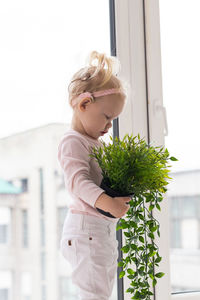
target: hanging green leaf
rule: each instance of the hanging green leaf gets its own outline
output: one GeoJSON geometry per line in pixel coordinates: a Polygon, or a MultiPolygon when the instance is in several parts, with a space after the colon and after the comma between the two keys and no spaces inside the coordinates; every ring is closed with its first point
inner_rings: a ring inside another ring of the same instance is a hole
{"type": "Polygon", "coordinates": [[[107,186],[111,188],[120,195],[131,195],[130,208],[126,215],[120,219],[115,230],[122,230],[124,236],[125,242],[121,250],[124,256],[118,263],[118,267],[123,268],[118,277],[121,278],[127,276],[131,282],[129,287],[126,292],[133,294],[132,299],[140,299],[151,300],[153,295],[150,289],[149,279],[151,279],[153,288],[157,283],[157,279],[164,276],[164,272],[159,272],[154,275],[155,266],[158,267],[162,258],[159,254],[159,249],[155,242],[155,231],[160,238],[160,224],[154,217],[154,209],[161,211],[161,203],[167,190],[166,187],[172,179],[169,175],[169,161],[179,161],[174,156],[170,156],[168,149],[163,146],[152,147],[152,143],[147,144],[144,138],[140,139],[140,133],[136,136],[126,134],[123,139],[110,137],[111,142],[107,144],[102,140],[102,147],[93,149],[90,156],[96,159],[102,171],[103,181],[107,186]]]}
{"type": "Polygon", "coordinates": [[[159,278],[163,277],[165,274],[166,273],[160,272],[154,275],[158,278],[159,278]]]}

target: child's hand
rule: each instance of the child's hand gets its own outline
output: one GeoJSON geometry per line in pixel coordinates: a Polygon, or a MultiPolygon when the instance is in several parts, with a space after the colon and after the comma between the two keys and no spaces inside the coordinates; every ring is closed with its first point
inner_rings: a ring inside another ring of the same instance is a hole
{"type": "Polygon", "coordinates": [[[131,199],[130,197],[114,197],[113,199],[113,203],[110,213],[114,216],[118,218],[120,218],[125,215],[128,210],[129,210],[130,206],[128,203],[131,199]]]}
{"type": "Polygon", "coordinates": [[[129,210],[130,206],[128,203],[131,199],[131,197],[114,197],[114,198],[109,196],[104,193],[100,195],[95,204],[95,207],[99,208],[107,212],[108,212],[117,218],[120,218],[125,215],[128,210],[129,210]]]}

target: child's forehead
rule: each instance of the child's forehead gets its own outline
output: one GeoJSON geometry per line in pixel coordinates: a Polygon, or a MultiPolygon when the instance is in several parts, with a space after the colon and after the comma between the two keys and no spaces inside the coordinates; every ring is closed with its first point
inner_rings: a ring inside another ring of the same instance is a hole
{"type": "Polygon", "coordinates": [[[120,109],[124,106],[125,97],[120,94],[112,94],[114,95],[103,96],[105,97],[98,98],[97,103],[99,107],[101,110],[110,114],[117,114],[120,109]]]}
{"type": "Polygon", "coordinates": [[[112,105],[116,105],[120,102],[124,102],[125,98],[124,94],[118,93],[117,94],[113,94],[104,96],[97,98],[96,97],[96,101],[106,107],[106,106],[108,107],[112,105]]]}

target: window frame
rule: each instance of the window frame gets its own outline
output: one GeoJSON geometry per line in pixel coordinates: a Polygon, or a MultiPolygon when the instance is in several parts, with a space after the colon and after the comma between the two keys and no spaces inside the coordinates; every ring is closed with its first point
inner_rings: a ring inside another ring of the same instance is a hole
{"type": "MultiPolygon", "coordinates": [[[[146,68],[145,53],[144,34],[143,3],[141,0],[137,1],[128,1],[120,0],[115,2],[116,37],[116,55],[120,60],[122,67],[120,77],[127,82],[129,87],[126,105],[122,113],[119,117],[116,126],[119,126],[119,136],[121,137],[128,132],[136,135],[139,131],[141,135],[148,138],[149,135],[148,130],[148,114],[146,101],[147,97],[146,80],[146,68]]],[[[119,278],[118,281],[118,286],[122,289],[118,290],[118,300],[127,300],[130,298],[130,294],[124,293],[129,286],[127,278],[123,278],[123,284],[119,284],[119,278]]],[[[116,128],[113,132],[117,132],[116,128]]]]}
{"type": "MultiPolygon", "coordinates": [[[[168,134],[166,112],[165,107],[163,107],[162,82],[161,55],[160,30],[159,0],[117,0],[115,3],[116,41],[116,55],[120,60],[122,67],[121,77],[126,79],[130,84],[130,90],[126,106],[119,118],[119,136],[124,136],[125,133],[132,133],[136,136],[139,131],[141,137],[145,137],[147,142],[153,142],[155,146],[165,145],[165,136],[168,134]]],[[[159,280],[154,290],[155,295],[154,300],[160,299],[165,300],[172,299],[199,300],[200,292],[175,294],[171,293],[170,275],[170,233],[169,204],[167,200],[167,195],[164,195],[161,212],[155,212],[154,215],[159,221],[161,225],[161,236],[156,241],[160,250],[160,254],[163,258],[158,269],[165,273],[165,276],[159,280]]],[[[124,292],[128,286],[128,280],[124,277],[124,292]]],[[[130,294],[124,293],[124,300],[129,300],[130,294]]]]}

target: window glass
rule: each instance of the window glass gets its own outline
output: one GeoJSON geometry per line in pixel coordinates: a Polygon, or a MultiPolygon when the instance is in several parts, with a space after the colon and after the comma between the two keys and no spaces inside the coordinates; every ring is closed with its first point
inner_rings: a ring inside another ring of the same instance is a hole
{"type": "Polygon", "coordinates": [[[0,289],[0,300],[9,300],[8,296],[9,298],[8,294],[9,295],[8,293],[8,289],[0,289]]]}
{"type": "Polygon", "coordinates": [[[29,237],[28,228],[28,214],[27,210],[22,210],[22,244],[24,248],[27,248],[28,246],[28,235],[29,237]]]}
{"type": "Polygon", "coordinates": [[[196,198],[191,196],[192,197],[184,197],[182,201],[182,214],[183,218],[192,217],[198,217],[197,212],[198,214],[197,207],[198,209],[197,205],[196,198]]]}
{"type": "Polygon", "coordinates": [[[200,53],[200,42],[199,35],[200,21],[199,17],[200,3],[198,0],[168,0],[170,1],[160,0],[161,51],[162,57],[163,99],[163,104],[166,108],[168,125],[168,136],[165,137],[165,145],[171,154],[180,160],[174,163],[171,169],[171,176],[173,179],[168,186],[168,190],[167,195],[170,201],[171,246],[170,244],[171,286],[171,292],[200,291],[200,209],[200,164],[199,151],[200,147],[199,130],[200,92],[199,87],[200,53]]]}
{"type": "Polygon", "coordinates": [[[59,279],[60,287],[59,285],[60,291],[60,300],[70,299],[72,300],[76,300],[78,296],[77,294],[77,290],[75,286],[73,284],[69,277],[60,277],[59,279]]]}
{"type": "Polygon", "coordinates": [[[171,234],[171,247],[174,248],[181,248],[181,223],[179,219],[175,219],[175,220],[172,219],[170,224],[171,234]]]}
{"type": "Polygon", "coordinates": [[[3,300],[10,300],[11,295],[12,283],[12,275],[11,271],[7,270],[0,270],[0,299],[3,300]]]}
{"type": "MultiPolygon", "coordinates": [[[[9,285],[0,285],[0,295],[7,300],[7,289],[14,299],[20,299],[19,295],[14,293],[20,293],[19,278],[22,278],[23,300],[46,300],[51,298],[55,300],[64,299],[73,300],[78,298],[70,288],[71,272],[70,267],[60,253],[58,245],[62,226],[67,209],[69,196],[66,190],[57,159],[57,148],[61,137],[68,128],[72,115],[72,111],[68,104],[68,98],[67,87],[73,74],[85,65],[88,54],[94,50],[110,55],[109,0],[75,0],[71,1],[61,0],[36,0],[31,2],[23,0],[15,0],[1,2],[0,17],[1,50],[0,55],[0,95],[1,101],[0,122],[0,179],[6,180],[10,185],[6,195],[0,190],[0,261],[5,260],[15,276],[9,285]],[[13,210],[11,227],[9,214],[1,212],[1,206],[10,205],[13,210]],[[30,291],[25,289],[27,283],[34,282],[34,288],[30,291]],[[7,244],[10,229],[13,245],[7,244]],[[28,272],[31,280],[27,276],[22,274],[22,270],[28,272]],[[22,242],[27,248],[21,247],[22,253],[18,252],[22,242]],[[59,278],[65,278],[60,286],[59,278]],[[16,186],[23,188],[21,194],[16,186]],[[12,264],[13,261],[20,261],[20,264],[12,264]],[[1,250],[4,246],[8,247],[5,255],[5,249],[1,250]],[[11,189],[13,183],[17,185],[11,189]]],[[[117,286],[115,283],[112,300],[116,299],[117,286]]]]}
{"type": "Polygon", "coordinates": [[[180,215],[180,201],[178,197],[171,197],[169,203],[170,203],[170,207],[171,217],[172,215],[175,219],[177,216],[177,219],[180,215]]]}
{"type": "Polygon", "coordinates": [[[21,282],[21,289],[22,299],[25,300],[29,300],[31,299],[32,287],[31,276],[29,272],[24,272],[22,273],[21,282]]]}
{"type": "Polygon", "coordinates": [[[67,209],[66,205],[63,207],[59,207],[58,210],[57,219],[58,217],[58,232],[57,236],[58,248],[60,247],[60,243],[62,232],[63,227],[65,218],[67,214],[68,208],[67,209]]]}
{"type": "Polygon", "coordinates": [[[10,227],[11,223],[11,211],[9,207],[0,207],[0,244],[8,244],[9,240],[10,227]]]}

